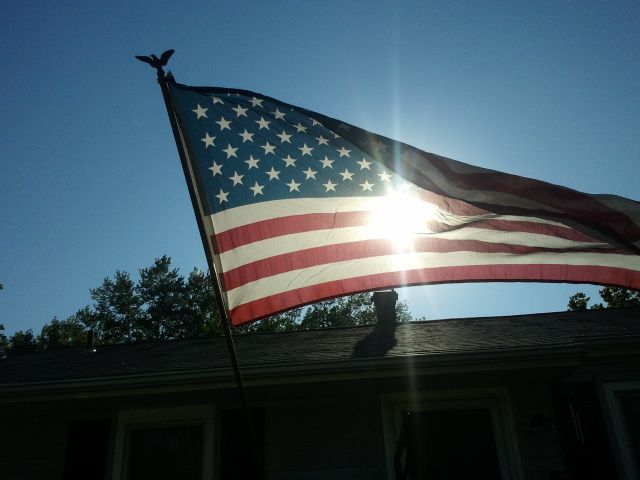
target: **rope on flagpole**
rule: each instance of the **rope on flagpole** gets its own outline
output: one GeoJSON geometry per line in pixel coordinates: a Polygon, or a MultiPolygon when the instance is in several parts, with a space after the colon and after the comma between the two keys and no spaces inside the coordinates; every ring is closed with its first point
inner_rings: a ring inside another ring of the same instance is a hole
{"type": "Polygon", "coordinates": [[[154,54],[147,56],[136,55],[135,58],[153,67],[157,73],[157,80],[160,86],[178,151],[198,226],[209,269],[211,282],[213,286],[218,310],[221,316],[223,328],[238,390],[239,391],[247,425],[254,448],[254,453],[258,468],[258,478],[263,478],[264,474],[262,457],[259,446],[255,428],[248,401],[239,365],[235,346],[230,326],[231,324],[222,296],[222,291],[217,273],[210,250],[202,219],[201,208],[190,173],[188,151],[177,121],[168,86],[168,80],[164,68],[175,51],[171,49],[162,53],[159,58],[154,54]]]}

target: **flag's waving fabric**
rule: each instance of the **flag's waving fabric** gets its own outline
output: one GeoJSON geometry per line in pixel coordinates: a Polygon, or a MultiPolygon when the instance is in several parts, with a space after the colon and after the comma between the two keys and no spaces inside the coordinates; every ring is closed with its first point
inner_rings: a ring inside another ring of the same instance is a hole
{"type": "Polygon", "coordinates": [[[619,197],[591,195],[547,183],[479,168],[425,152],[316,113],[251,92],[217,88],[199,88],[170,84],[172,103],[186,149],[205,229],[233,325],[237,325],[300,305],[343,294],[394,286],[431,283],[478,281],[542,281],[583,282],[640,288],[640,203],[619,197]]]}

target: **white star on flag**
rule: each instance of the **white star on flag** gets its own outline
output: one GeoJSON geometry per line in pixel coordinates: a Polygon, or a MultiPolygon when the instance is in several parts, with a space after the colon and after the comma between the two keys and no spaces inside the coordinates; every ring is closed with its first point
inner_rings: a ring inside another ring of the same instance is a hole
{"type": "Polygon", "coordinates": [[[242,116],[246,117],[247,116],[246,113],[248,109],[244,108],[239,105],[238,104],[235,108],[231,108],[236,112],[238,118],[239,117],[242,116]]]}
{"type": "Polygon", "coordinates": [[[219,200],[220,204],[221,204],[224,202],[228,202],[228,198],[229,192],[224,192],[221,188],[220,191],[216,196],[219,200]]]}
{"type": "Polygon", "coordinates": [[[245,175],[240,175],[235,171],[234,170],[234,175],[231,177],[228,178],[233,181],[233,185],[235,186],[238,184],[243,184],[242,179],[244,176],[245,175]]]}
{"type": "Polygon", "coordinates": [[[269,125],[271,122],[266,120],[262,117],[260,117],[260,120],[255,121],[259,126],[259,128],[260,130],[265,129],[269,130],[269,125]]]}
{"type": "Polygon", "coordinates": [[[309,168],[305,171],[302,172],[306,175],[306,179],[316,179],[315,175],[317,174],[317,171],[312,170],[311,167],[307,167],[309,168]]]}
{"type": "Polygon", "coordinates": [[[239,134],[237,134],[243,138],[243,143],[247,142],[245,141],[249,141],[253,142],[253,138],[252,138],[255,134],[249,132],[245,129],[244,128],[244,132],[239,134]]]}
{"type": "Polygon", "coordinates": [[[264,187],[263,185],[259,185],[256,181],[253,187],[248,187],[253,191],[253,195],[255,196],[259,194],[259,195],[263,195],[263,191],[262,191],[264,187]]]}
{"type": "Polygon", "coordinates": [[[344,172],[342,172],[338,173],[342,176],[343,181],[344,181],[348,180],[353,181],[352,176],[353,178],[354,173],[352,173],[347,169],[345,169],[344,172]]]}
{"type": "Polygon", "coordinates": [[[227,154],[227,159],[231,158],[232,157],[237,157],[236,150],[237,152],[238,148],[234,148],[229,143],[227,148],[222,150],[223,151],[227,154]]]}
{"type": "Polygon", "coordinates": [[[307,155],[311,156],[311,153],[313,149],[312,147],[308,147],[305,142],[302,147],[297,148],[302,151],[302,156],[307,155]]]}
{"type": "Polygon", "coordinates": [[[334,160],[331,160],[326,157],[328,156],[325,156],[324,159],[323,159],[319,161],[323,164],[323,168],[332,168],[332,163],[334,163],[334,160]]]}
{"type": "Polygon", "coordinates": [[[371,162],[368,162],[364,157],[361,161],[355,162],[358,163],[360,166],[360,170],[366,169],[371,170],[370,168],[371,162]]]}
{"type": "Polygon", "coordinates": [[[222,165],[219,165],[214,161],[212,166],[208,168],[212,171],[214,177],[219,174],[222,174],[222,165]]]}
{"type": "Polygon", "coordinates": [[[267,172],[266,172],[269,177],[269,179],[270,181],[275,179],[278,180],[279,180],[279,175],[281,172],[276,170],[272,167],[271,166],[271,170],[267,172]]]}
{"type": "Polygon", "coordinates": [[[390,182],[392,175],[385,171],[381,172],[383,173],[378,173],[377,176],[379,176],[381,181],[385,181],[390,182]]]}
{"type": "Polygon", "coordinates": [[[296,159],[291,157],[290,155],[287,155],[287,157],[282,159],[285,163],[287,168],[291,166],[295,167],[295,165],[296,159]]]}
{"type": "Polygon", "coordinates": [[[370,184],[367,179],[365,182],[361,184],[358,184],[362,187],[362,191],[372,191],[372,187],[376,185],[374,184],[370,184]]]}
{"type": "Polygon", "coordinates": [[[205,148],[207,148],[210,146],[214,147],[214,141],[216,137],[214,135],[213,137],[208,134],[210,133],[205,133],[205,137],[201,139],[205,144],[205,148]]]}
{"type": "Polygon", "coordinates": [[[265,155],[271,153],[271,154],[275,154],[274,149],[275,151],[275,146],[270,144],[269,142],[266,142],[266,144],[261,146],[265,151],[265,155]]]}
{"type": "Polygon", "coordinates": [[[280,139],[282,144],[283,143],[286,142],[291,144],[290,139],[293,136],[285,133],[284,129],[282,133],[277,135],[280,139]]]}
{"type": "Polygon", "coordinates": [[[339,152],[340,156],[341,157],[345,157],[343,156],[349,157],[350,155],[351,150],[346,149],[344,146],[337,150],[339,152]]]}
{"type": "Polygon", "coordinates": [[[336,191],[335,188],[337,184],[332,183],[331,180],[328,180],[328,182],[322,185],[325,187],[326,191],[326,192],[331,191],[336,191]]]}
{"type": "Polygon", "coordinates": [[[248,170],[250,170],[253,168],[258,168],[258,162],[261,160],[257,159],[256,159],[251,155],[249,159],[244,161],[246,162],[248,166],[248,170]]]}
{"type": "Polygon", "coordinates": [[[202,117],[207,118],[206,112],[208,109],[209,108],[204,108],[197,104],[197,108],[193,110],[192,111],[196,113],[197,117],[197,119],[204,118],[202,117]]]}
{"type": "Polygon", "coordinates": [[[222,115],[219,121],[214,122],[216,123],[220,126],[220,130],[230,129],[230,127],[231,121],[227,121],[222,115]]]}
{"type": "Polygon", "coordinates": [[[292,179],[289,183],[286,183],[290,190],[288,191],[293,192],[294,190],[299,192],[299,187],[301,184],[296,182],[292,179]]]}

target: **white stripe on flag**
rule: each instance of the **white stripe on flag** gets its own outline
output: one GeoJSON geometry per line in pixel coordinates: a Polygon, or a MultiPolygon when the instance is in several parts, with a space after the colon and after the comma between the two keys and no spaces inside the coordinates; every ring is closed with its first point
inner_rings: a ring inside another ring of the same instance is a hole
{"type": "Polygon", "coordinates": [[[249,302],[295,289],[333,281],[343,280],[355,277],[428,268],[456,267],[480,265],[524,265],[528,264],[549,265],[601,266],[640,271],[640,257],[615,254],[585,253],[536,253],[520,255],[496,253],[460,252],[430,253],[408,253],[358,259],[315,266],[274,275],[251,282],[227,292],[230,309],[249,302]]]}
{"type": "MultiPolygon", "coordinates": [[[[392,241],[392,237],[387,236],[377,228],[373,226],[359,226],[355,227],[334,228],[284,235],[237,247],[221,254],[220,260],[226,271],[260,260],[297,251],[324,246],[334,246],[339,249],[341,244],[345,243],[379,239],[392,241]]],[[[574,241],[554,236],[533,233],[509,232],[467,227],[448,232],[434,233],[425,233],[414,237],[435,239],[477,241],[495,244],[516,245],[520,246],[562,249],[579,248],[608,248],[609,244],[603,243],[574,241]]]]}

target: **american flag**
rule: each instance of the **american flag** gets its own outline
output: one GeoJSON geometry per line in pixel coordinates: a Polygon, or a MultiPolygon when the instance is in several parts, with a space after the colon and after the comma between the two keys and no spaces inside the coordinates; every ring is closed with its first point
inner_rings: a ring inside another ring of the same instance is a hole
{"type": "Polygon", "coordinates": [[[169,82],[170,97],[187,155],[200,211],[228,313],[235,326],[302,305],[345,294],[406,285],[477,281],[547,281],[593,283],[640,289],[640,203],[616,196],[587,194],[548,183],[476,167],[420,150],[329,117],[255,93],[238,89],[191,87],[169,82]]]}

